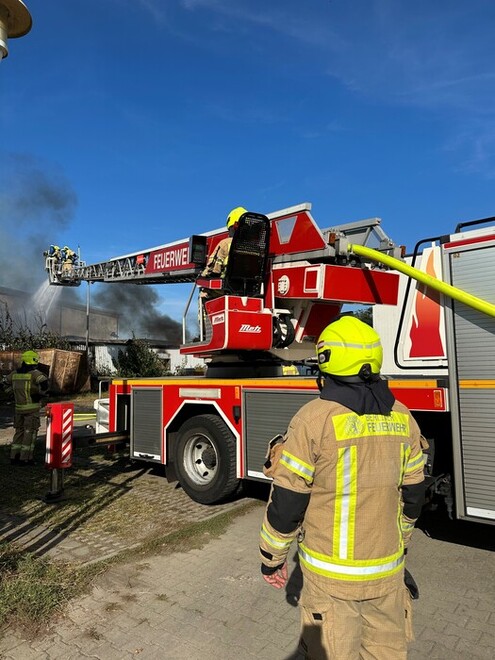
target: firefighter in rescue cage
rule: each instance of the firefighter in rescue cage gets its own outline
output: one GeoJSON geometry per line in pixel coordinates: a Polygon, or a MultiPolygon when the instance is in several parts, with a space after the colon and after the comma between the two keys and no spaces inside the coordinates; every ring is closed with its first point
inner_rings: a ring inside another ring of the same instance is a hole
{"type": "Polygon", "coordinates": [[[57,245],[56,245],[51,244],[48,253],[44,253],[46,254],[54,260],[55,264],[56,264],[61,260],[62,256],[61,248],[57,245]]]}
{"type": "MultiPolygon", "coordinates": [[[[201,274],[202,278],[223,278],[225,275],[232,239],[236,230],[241,216],[248,211],[242,207],[235,207],[229,214],[226,220],[226,224],[228,231],[228,236],[220,241],[208,258],[207,263],[201,274]]],[[[221,290],[214,290],[206,288],[201,288],[199,295],[200,299],[198,319],[200,323],[204,323],[205,312],[204,307],[204,301],[217,297],[224,294],[221,290]]]]}
{"type": "Polygon", "coordinates": [[[406,550],[425,497],[423,448],[427,446],[410,411],[395,399],[381,375],[382,349],[380,338],[373,328],[352,316],[343,316],[323,329],[316,346],[320,374],[317,378],[321,396],[303,406],[292,419],[277,452],[271,453],[273,482],[260,534],[261,571],[266,582],[276,588],[283,588],[288,580],[287,556],[293,540],[297,538],[299,561],[303,575],[300,646],[306,658],[344,660],[371,658],[378,660],[400,660],[407,657],[407,643],[412,640],[411,599],[418,597],[417,587],[404,565],[406,550]]]}
{"type": "Polygon", "coordinates": [[[72,275],[74,265],[77,263],[78,257],[77,253],[68,246],[64,246],[62,253],[62,274],[66,276],[72,275]]]}
{"type": "Polygon", "coordinates": [[[7,376],[7,386],[6,391],[13,393],[15,405],[14,422],[14,434],[11,449],[11,465],[34,465],[33,456],[35,443],[40,425],[40,408],[45,403],[48,392],[49,383],[47,378],[38,367],[39,363],[39,355],[35,351],[29,350],[22,353],[22,365],[7,376]]]}

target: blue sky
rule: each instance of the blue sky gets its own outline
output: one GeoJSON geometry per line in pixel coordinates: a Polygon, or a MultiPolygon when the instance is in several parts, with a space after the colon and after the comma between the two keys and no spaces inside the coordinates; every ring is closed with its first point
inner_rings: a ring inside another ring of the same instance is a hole
{"type": "MultiPolygon", "coordinates": [[[[39,249],[53,242],[79,246],[85,261],[94,262],[221,227],[229,210],[236,205],[267,213],[306,201],[312,202],[314,218],[322,228],[371,216],[381,216],[383,229],[395,241],[411,249],[422,238],[451,232],[458,221],[495,215],[495,3],[491,0],[306,0],[27,0],[34,26],[27,36],[9,41],[10,56],[0,64],[0,240],[0,286],[34,287],[44,277],[39,249]]],[[[159,287],[159,305],[163,312],[180,319],[186,295],[178,285],[159,287]]]]}

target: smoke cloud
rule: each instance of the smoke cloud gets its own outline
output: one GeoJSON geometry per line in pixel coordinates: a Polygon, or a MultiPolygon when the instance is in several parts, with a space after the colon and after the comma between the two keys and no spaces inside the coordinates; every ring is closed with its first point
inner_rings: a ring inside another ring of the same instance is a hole
{"type": "MultiPolygon", "coordinates": [[[[73,222],[78,201],[76,192],[68,179],[53,167],[27,154],[2,154],[4,175],[0,181],[0,286],[26,292],[32,296],[31,307],[41,303],[42,309],[10,309],[23,320],[29,322],[33,312],[47,313],[48,301],[50,305],[85,303],[83,292],[74,288],[49,287],[49,291],[44,287],[47,277],[44,267],[43,253],[62,231],[68,228],[73,222]],[[40,289],[44,295],[39,296],[40,289]]],[[[178,344],[182,342],[182,325],[159,311],[160,297],[150,286],[108,284],[99,287],[92,296],[91,306],[119,314],[119,336],[124,337],[137,336],[152,339],[159,339],[178,344]]]]}
{"type": "Polygon", "coordinates": [[[0,181],[0,261],[1,265],[0,284],[6,287],[33,293],[46,277],[42,254],[58,231],[68,226],[73,218],[77,204],[77,196],[68,180],[62,174],[52,170],[29,155],[9,154],[2,155],[5,174],[0,181]]]}
{"type": "Polygon", "coordinates": [[[166,341],[172,344],[182,344],[182,325],[175,320],[157,310],[160,299],[158,293],[150,287],[145,285],[121,284],[113,283],[99,286],[92,298],[92,304],[110,311],[116,311],[120,314],[119,323],[119,337],[134,336],[166,341]]]}

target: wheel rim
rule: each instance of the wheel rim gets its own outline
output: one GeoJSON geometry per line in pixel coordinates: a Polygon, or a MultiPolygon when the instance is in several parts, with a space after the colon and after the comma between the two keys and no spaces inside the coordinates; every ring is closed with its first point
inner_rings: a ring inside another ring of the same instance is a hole
{"type": "Polygon", "coordinates": [[[215,446],[208,437],[202,434],[196,434],[187,440],[184,448],[183,459],[183,466],[190,481],[199,486],[204,486],[209,484],[215,479],[218,468],[218,454],[215,446]]]}

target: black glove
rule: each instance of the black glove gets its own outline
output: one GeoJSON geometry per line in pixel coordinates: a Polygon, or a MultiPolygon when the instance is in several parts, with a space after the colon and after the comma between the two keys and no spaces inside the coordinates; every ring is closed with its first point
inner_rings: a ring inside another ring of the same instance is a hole
{"type": "Polygon", "coordinates": [[[285,562],[275,567],[269,567],[263,564],[261,564],[261,573],[264,575],[273,575],[278,570],[283,567],[283,566],[285,562]]]}
{"type": "Polygon", "coordinates": [[[410,594],[412,599],[415,600],[419,598],[419,589],[413,577],[409,571],[405,568],[404,581],[406,586],[410,594]]]}

